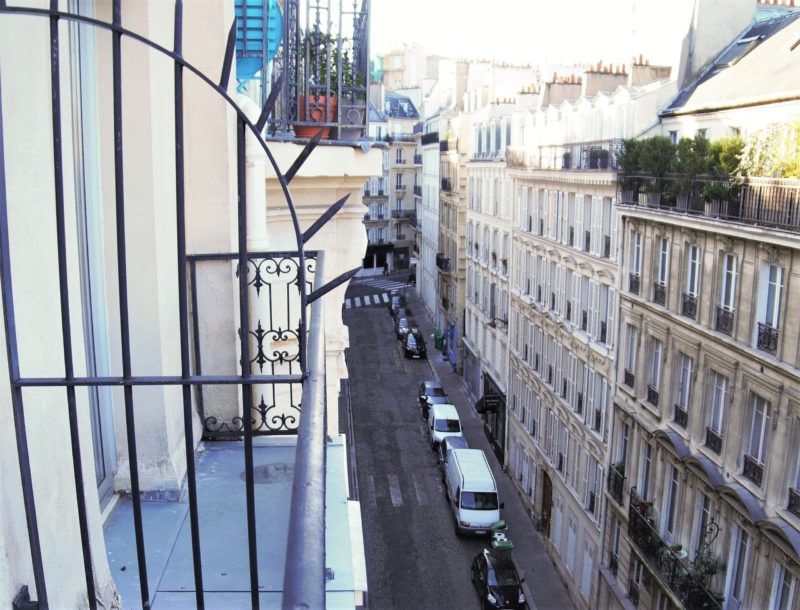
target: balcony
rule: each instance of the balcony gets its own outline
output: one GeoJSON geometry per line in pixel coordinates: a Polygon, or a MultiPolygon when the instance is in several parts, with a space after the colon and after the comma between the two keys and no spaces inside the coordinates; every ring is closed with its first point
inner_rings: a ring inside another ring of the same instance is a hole
{"type": "Polygon", "coordinates": [[[450,273],[451,271],[450,259],[439,252],[436,256],[436,265],[439,270],[444,273],[450,273]]]}
{"type": "Polygon", "coordinates": [[[654,406],[658,407],[659,397],[659,392],[657,388],[650,384],[648,384],[647,389],[647,402],[654,406]]]}
{"type": "Polygon", "coordinates": [[[409,216],[408,217],[408,222],[410,227],[416,230],[418,228],[418,224],[416,212],[410,212],[409,216]]]}
{"type": "Polygon", "coordinates": [[[688,422],[688,411],[685,407],[675,403],[674,408],[673,420],[675,424],[683,428],[687,428],[688,422]]]}
{"type": "Polygon", "coordinates": [[[568,241],[567,245],[570,247],[574,247],[574,242],[575,232],[574,227],[570,226],[568,230],[568,241]]]}
{"type": "Polygon", "coordinates": [[[796,516],[800,517],[800,491],[794,488],[790,488],[787,509],[796,516]]]}
{"type": "Polygon", "coordinates": [[[588,313],[586,310],[582,310],[581,315],[581,317],[580,330],[586,332],[588,328],[588,313]]]}
{"type": "Polygon", "coordinates": [[[543,145],[535,147],[508,146],[506,152],[509,167],[521,169],[564,170],[575,171],[608,171],[617,169],[617,153],[621,144],[621,140],[617,139],[543,145]]]}
{"type": "Polygon", "coordinates": [[[659,579],[664,586],[672,592],[686,610],[722,610],[721,597],[707,590],[703,580],[690,571],[687,566],[671,547],[662,540],[655,527],[653,503],[638,496],[635,490],[631,488],[628,519],[628,535],[635,548],[644,560],[645,567],[659,579]]]}
{"type": "MultiPolygon", "coordinates": [[[[353,15],[353,9],[343,11],[345,3],[340,0],[329,7],[331,19],[319,27],[305,21],[311,3],[292,0],[289,14],[295,16],[289,31],[296,31],[295,44],[289,45],[282,43],[275,57],[274,75],[293,75],[281,80],[275,109],[267,118],[266,132],[277,141],[292,138],[312,138],[322,127],[324,140],[351,142],[360,141],[366,133],[369,72],[367,53],[369,49],[369,4],[365,3],[353,15]],[[336,62],[345,57],[350,58],[347,70],[339,72],[336,62]]],[[[247,42],[239,40],[236,47],[237,53],[242,53],[247,42]]],[[[266,94],[276,84],[265,82],[266,94]]]]}
{"type": "Polygon", "coordinates": [[[624,491],[625,473],[624,464],[618,463],[613,465],[609,470],[607,484],[607,491],[620,507],[624,506],[624,491]]]}
{"type": "Polygon", "coordinates": [[[682,306],[681,313],[685,316],[692,319],[696,320],[697,316],[697,296],[684,293],[682,296],[682,306]]]}
{"type": "Polygon", "coordinates": [[[628,597],[630,598],[631,602],[634,607],[638,607],[639,599],[639,586],[633,578],[629,578],[628,597]]]}
{"type": "Polygon", "coordinates": [[[401,183],[396,183],[395,187],[395,191],[399,193],[402,193],[406,191],[406,185],[401,183]]]}
{"type": "Polygon", "coordinates": [[[448,178],[442,178],[441,181],[441,190],[448,192],[452,192],[452,183],[450,179],[448,178]]]}
{"type": "Polygon", "coordinates": [[[629,276],[629,291],[634,294],[638,295],[640,292],[640,275],[632,273],[629,276]]]}
{"type": "Polygon", "coordinates": [[[552,310],[555,311],[556,307],[556,296],[555,292],[551,292],[550,299],[550,303],[549,307],[551,311],[552,310]]]}
{"type": "Polygon", "coordinates": [[[758,325],[757,348],[760,350],[765,351],[771,354],[776,354],[779,334],[779,330],[772,326],[759,322],[758,325]]]}
{"type": "MultiPolygon", "coordinates": [[[[389,134],[384,137],[384,141],[390,144],[400,143],[401,144],[416,144],[416,138],[414,134],[396,133],[394,134],[389,134]]],[[[398,160],[399,163],[405,163],[405,160],[398,160]]]]}
{"type": "Polygon", "coordinates": [[[392,218],[397,219],[409,219],[414,213],[412,210],[396,209],[391,211],[392,218]]]}
{"type": "Polygon", "coordinates": [[[600,321],[600,327],[599,342],[606,344],[607,342],[607,321],[600,321]]]}
{"type": "Polygon", "coordinates": [[[440,150],[440,152],[448,152],[449,150],[449,141],[447,140],[443,140],[439,142],[440,150]]]}
{"type": "Polygon", "coordinates": [[[760,178],[748,178],[742,183],[695,176],[669,175],[659,178],[643,174],[619,174],[618,179],[618,191],[617,200],[619,205],[635,206],[672,214],[691,215],[710,219],[776,228],[796,232],[800,231],[800,206],[797,205],[800,181],[792,179],[760,178]]]}
{"type": "Polygon", "coordinates": [[[586,252],[589,252],[591,248],[591,232],[587,229],[584,234],[584,246],[583,250],[586,252]]]}
{"type": "Polygon", "coordinates": [[[420,154],[415,154],[413,158],[413,164],[416,165],[422,165],[422,155],[420,154]]]}
{"type": "Polygon", "coordinates": [[[634,387],[635,377],[633,372],[626,368],[624,371],[624,384],[633,390],[634,387]]]}
{"type": "Polygon", "coordinates": [[[721,435],[709,427],[706,427],[705,446],[712,451],[718,455],[721,455],[722,445],[723,439],[721,435]]]}
{"type": "Polygon", "coordinates": [[[755,458],[749,455],[744,454],[743,476],[755,484],[760,487],[763,481],[763,464],[759,463],[755,458]]]}
{"type": "Polygon", "coordinates": [[[606,234],[603,238],[604,243],[603,246],[603,258],[610,259],[611,249],[611,237],[606,234]]]}
{"type": "Polygon", "coordinates": [[[434,144],[439,142],[438,132],[431,132],[422,134],[421,139],[421,144],[423,145],[434,144]]]}
{"type": "Polygon", "coordinates": [[[422,197],[422,189],[421,185],[414,185],[413,190],[413,194],[418,197],[422,197]]]}
{"type": "Polygon", "coordinates": [[[609,560],[609,569],[614,576],[616,577],[618,573],[618,557],[616,553],[610,551],[609,560]]]}
{"type": "Polygon", "coordinates": [[[397,233],[396,236],[396,241],[402,241],[407,239],[407,237],[405,233],[397,233]]]}
{"type": "Polygon", "coordinates": [[[733,330],[734,312],[725,308],[718,306],[717,309],[716,324],[715,326],[716,330],[725,334],[731,336],[733,330]]]}
{"type": "Polygon", "coordinates": [[[654,286],[653,302],[664,307],[666,303],[666,285],[657,282],[654,286]]]}

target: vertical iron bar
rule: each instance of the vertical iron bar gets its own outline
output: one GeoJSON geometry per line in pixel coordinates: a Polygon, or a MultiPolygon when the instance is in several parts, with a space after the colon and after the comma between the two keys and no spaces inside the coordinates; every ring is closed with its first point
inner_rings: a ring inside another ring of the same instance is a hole
{"type": "MultiPolygon", "coordinates": [[[[191,375],[190,366],[186,265],[185,181],[184,162],[184,151],[183,66],[178,62],[174,62],[176,185],[176,213],[179,315],[181,355],[181,375],[185,379],[191,375]]],[[[193,419],[191,392],[191,386],[187,383],[182,385],[185,444],[189,506],[195,587],[196,607],[200,610],[204,609],[204,597],[200,537],[196,478],[194,454],[193,419]]],[[[174,23],[174,51],[177,55],[182,56],[182,0],[176,0],[174,23]]]]}
{"type": "MultiPolygon", "coordinates": [[[[63,173],[59,33],[58,0],[51,0],[50,33],[51,89],[54,181],[60,303],[65,379],[70,380],[74,378],[67,266],[63,173]]],[[[67,396],[71,449],[75,484],[78,519],[82,546],[82,553],[89,606],[93,610],[97,608],[86,506],[82,459],[81,452],[75,390],[74,386],[68,386],[66,390],[67,396]]]]}
{"type": "Polygon", "coordinates": [[[238,251],[241,359],[242,390],[246,487],[246,497],[251,600],[253,610],[259,610],[258,567],[255,512],[252,429],[252,384],[246,382],[251,375],[250,370],[249,343],[250,337],[249,326],[248,279],[246,177],[245,136],[246,125],[240,117],[237,121],[237,181],[238,203],[238,251]]]}
{"type": "MultiPolygon", "coordinates": [[[[125,226],[125,213],[123,159],[121,56],[121,31],[115,30],[112,35],[113,107],[113,116],[115,147],[114,157],[115,179],[117,267],[120,316],[121,350],[123,377],[129,380],[131,373],[130,333],[129,323],[125,226]]],[[[143,608],[147,610],[151,607],[147,574],[138,474],[138,463],[136,447],[135,422],[132,385],[126,384],[124,388],[125,415],[134,524],[141,597],[143,608]]],[[[120,0],[113,0],[113,25],[121,26],[121,7],[120,0]]]]}
{"type": "MultiPolygon", "coordinates": [[[[196,261],[191,258],[190,264],[191,299],[192,303],[191,309],[192,313],[194,360],[195,374],[199,377],[202,373],[201,352],[198,307],[197,284],[196,261]]],[[[200,415],[201,425],[205,426],[204,396],[203,391],[203,384],[196,385],[196,398],[200,415]]]]}
{"type": "Polygon", "coordinates": [[[2,83],[0,79],[0,291],[2,295],[3,312],[14,426],[18,455],[21,484],[33,573],[39,610],[47,610],[49,605],[43,566],[43,562],[36,511],[21,388],[17,382],[20,376],[19,371],[18,350],[12,285],[6,183],[5,173],[2,98],[2,83]]]}

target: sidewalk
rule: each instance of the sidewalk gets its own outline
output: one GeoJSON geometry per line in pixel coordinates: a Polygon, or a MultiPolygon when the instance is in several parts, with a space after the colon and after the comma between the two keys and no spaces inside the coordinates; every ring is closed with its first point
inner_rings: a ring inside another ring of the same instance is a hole
{"type": "Polygon", "coordinates": [[[508,526],[508,536],[514,545],[512,555],[520,576],[524,578],[523,588],[531,610],[566,610],[574,608],[568,593],[545,549],[545,544],[535,529],[511,480],[499,463],[483,431],[483,423],[465,394],[461,375],[454,373],[450,364],[434,346],[431,337],[434,329],[425,309],[415,290],[410,289],[406,295],[421,332],[428,340],[428,360],[435,378],[439,380],[448,396],[459,412],[465,437],[472,448],[482,449],[487,456],[497,483],[501,500],[506,505],[500,514],[508,526]]]}

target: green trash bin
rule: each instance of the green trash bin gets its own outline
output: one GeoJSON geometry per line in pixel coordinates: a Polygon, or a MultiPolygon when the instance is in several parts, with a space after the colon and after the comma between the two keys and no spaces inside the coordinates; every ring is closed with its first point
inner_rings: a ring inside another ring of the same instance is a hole
{"type": "Polygon", "coordinates": [[[441,332],[438,328],[433,332],[434,341],[434,345],[436,349],[441,351],[443,348],[443,337],[441,332]]]}

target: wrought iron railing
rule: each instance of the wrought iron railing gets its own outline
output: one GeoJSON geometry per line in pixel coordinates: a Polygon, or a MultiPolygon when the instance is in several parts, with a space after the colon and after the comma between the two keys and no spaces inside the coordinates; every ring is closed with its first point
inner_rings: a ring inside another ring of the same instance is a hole
{"type": "Polygon", "coordinates": [[[652,503],[638,496],[635,490],[631,488],[628,518],[628,530],[629,538],[644,560],[645,567],[657,577],[665,587],[669,589],[682,604],[686,610],[698,610],[703,609],[722,610],[721,597],[707,590],[703,581],[692,573],[684,562],[660,536],[655,528],[652,503]]]}
{"type": "Polygon", "coordinates": [[[692,319],[697,319],[697,296],[689,294],[683,293],[682,298],[682,315],[683,315],[692,319]]]}
{"type": "Polygon", "coordinates": [[[411,212],[408,217],[409,226],[415,229],[418,227],[418,224],[416,212],[411,212]]]}
{"type": "Polygon", "coordinates": [[[301,0],[283,0],[283,33],[281,45],[275,55],[271,81],[266,89],[278,96],[275,109],[266,121],[268,135],[277,139],[312,137],[322,128],[324,137],[344,141],[355,141],[364,138],[367,132],[369,69],[369,22],[370,0],[334,0],[328,3],[307,3],[301,17],[301,0]]]}
{"type": "Polygon", "coordinates": [[[438,269],[442,272],[446,273],[450,273],[451,270],[450,265],[450,259],[442,254],[440,253],[436,255],[436,265],[438,269]]]}
{"type": "Polygon", "coordinates": [[[612,498],[616,501],[619,506],[624,506],[624,484],[625,480],[624,471],[624,467],[620,467],[621,465],[614,464],[609,470],[607,485],[607,489],[612,498]]]}
{"type": "Polygon", "coordinates": [[[450,179],[448,178],[442,178],[441,181],[441,188],[443,191],[450,192],[452,191],[452,183],[450,179]]]}
{"type": "Polygon", "coordinates": [[[659,390],[651,384],[648,384],[647,389],[647,400],[650,404],[654,406],[658,406],[659,398],[659,390]]]}
{"type": "Polygon", "coordinates": [[[787,509],[796,516],[800,517],[800,490],[793,488],[789,488],[789,496],[788,500],[787,509]]]}
{"type": "Polygon", "coordinates": [[[413,193],[415,196],[422,197],[422,189],[421,185],[414,185],[413,189],[413,193]]]}
{"type": "Polygon", "coordinates": [[[391,211],[392,218],[397,219],[408,219],[416,213],[411,210],[396,209],[391,211]]]}
{"type": "Polygon", "coordinates": [[[601,321],[600,324],[599,342],[603,343],[607,343],[608,336],[607,325],[607,321],[601,321]]]}
{"type": "Polygon", "coordinates": [[[758,325],[757,348],[774,355],[777,351],[777,347],[779,335],[779,330],[772,326],[759,322],[758,325]]]}
{"type": "Polygon", "coordinates": [[[509,166],[514,168],[529,169],[542,169],[584,171],[601,171],[616,170],[618,166],[618,152],[622,141],[618,139],[585,142],[543,145],[533,147],[517,146],[507,146],[506,153],[509,166]]]}
{"type": "Polygon", "coordinates": [[[609,556],[609,569],[614,576],[616,577],[618,573],[618,558],[617,554],[612,551],[609,556]]]}
{"type": "Polygon", "coordinates": [[[633,372],[626,368],[624,371],[624,384],[630,388],[634,388],[635,377],[633,372]]]}
{"type": "Polygon", "coordinates": [[[430,132],[422,134],[421,139],[421,144],[423,145],[434,144],[439,142],[438,132],[430,132]]]}
{"type": "Polygon", "coordinates": [[[638,583],[632,578],[629,578],[628,595],[630,599],[633,606],[638,607],[640,595],[638,583]]]}
{"type": "Polygon", "coordinates": [[[673,420],[676,425],[686,428],[688,424],[688,411],[685,406],[679,404],[675,404],[674,407],[673,420]]]}
{"type": "Polygon", "coordinates": [[[721,332],[728,335],[732,335],[733,328],[734,312],[728,309],[718,306],[717,309],[716,323],[715,327],[717,331],[721,332]]]}
{"type": "Polygon", "coordinates": [[[570,226],[568,229],[568,237],[567,244],[569,247],[573,247],[574,243],[575,231],[574,227],[570,226]]]}
{"type": "Polygon", "coordinates": [[[640,292],[640,277],[638,274],[630,273],[629,276],[629,291],[634,294],[638,295],[640,292]]]}
{"type": "Polygon", "coordinates": [[[661,283],[656,283],[654,285],[654,289],[653,302],[664,307],[666,303],[666,285],[661,283]]]}
{"type": "Polygon", "coordinates": [[[710,427],[706,427],[705,446],[718,455],[721,454],[723,440],[722,435],[715,431],[710,427]]]}
{"type": "Polygon", "coordinates": [[[726,221],[769,226],[791,231],[800,231],[800,179],[749,178],[742,181],[734,180],[721,180],[708,177],[673,175],[658,177],[642,174],[619,174],[618,179],[618,204],[640,206],[665,212],[689,214],[726,221]]]}
{"type": "Polygon", "coordinates": [[[584,234],[584,238],[583,249],[585,252],[589,252],[591,249],[591,231],[587,230],[586,230],[584,234]]]}
{"type": "Polygon", "coordinates": [[[422,163],[422,155],[420,154],[414,154],[413,161],[414,165],[421,165],[422,163]]]}
{"type": "Polygon", "coordinates": [[[443,140],[439,142],[440,150],[440,152],[448,152],[449,150],[449,141],[447,140],[443,140]]]}
{"type": "Polygon", "coordinates": [[[757,459],[747,454],[743,455],[743,476],[745,477],[760,487],[763,481],[763,472],[764,468],[763,464],[759,463],[757,459]]]}
{"type": "Polygon", "coordinates": [[[604,242],[603,247],[603,258],[610,258],[611,250],[611,238],[608,234],[602,237],[604,242]]]}

